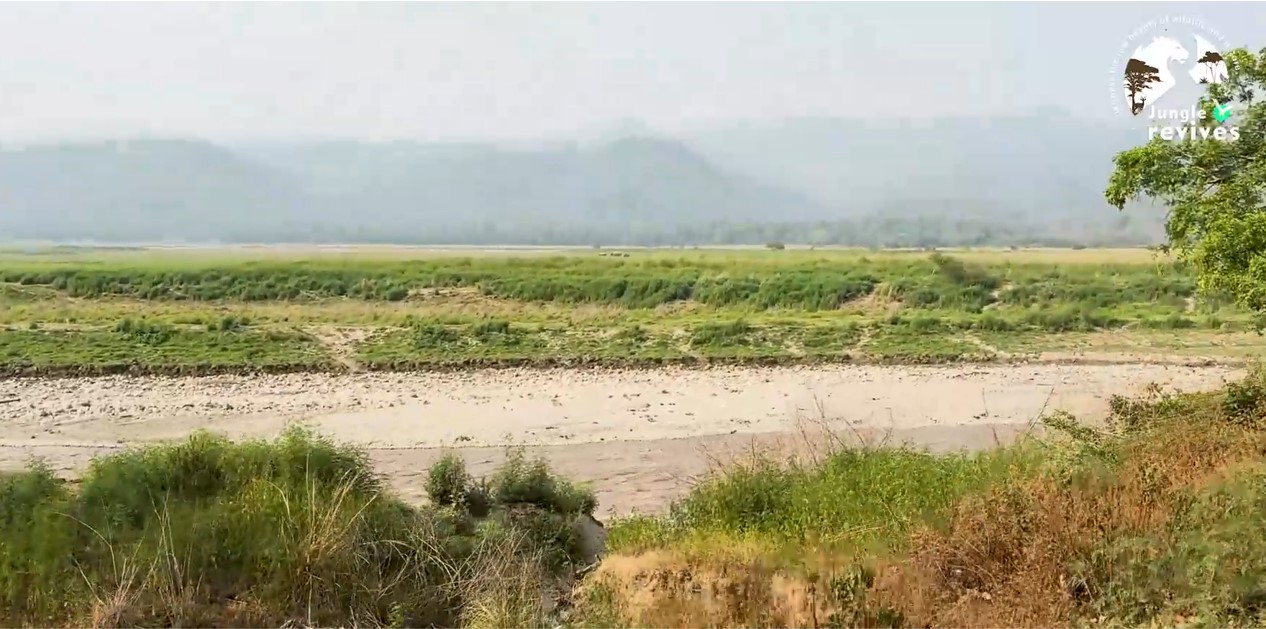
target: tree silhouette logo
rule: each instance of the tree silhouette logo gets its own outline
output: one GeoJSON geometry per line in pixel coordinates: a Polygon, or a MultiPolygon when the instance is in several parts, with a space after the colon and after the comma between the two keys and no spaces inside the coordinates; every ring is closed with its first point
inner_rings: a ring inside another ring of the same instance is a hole
{"type": "Polygon", "coordinates": [[[1146,112],[1154,118],[1157,114],[1157,107],[1187,108],[1196,103],[1204,90],[1201,86],[1220,82],[1227,77],[1226,63],[1219,50],[1230,46],[1222,36],[1199,19],[1177,16],[1167,16],[1148,21],[1132,31],[1119,47],[1112,69],[1110,85],[1114,110],[1123,116],[1128,109],[1130,117],[1138,117],[1146,112]]]}
{"type": "Polygon", "coordinates": [[[1218,51],[1210,49],[1203,54],[1197,61],[1203,68],[1202,72],[1208,75],[1198,78],[1200,83],[1205,84],[1215,83],[1226,77],[1226,68],[1225,61],[1218,51]]]}
{"type": "Polygon", "coordinates": [[[1146,97],[1140,95],[1145,93],[1149,84],[1162,81],[1158,69],[1136,58],[1130,58],[1126,65],[1124,74],[1125,78],[1125,89],[1128,94],[1132,114],[1136,115],[1142,111],[1146,104],[1146,97]]]}

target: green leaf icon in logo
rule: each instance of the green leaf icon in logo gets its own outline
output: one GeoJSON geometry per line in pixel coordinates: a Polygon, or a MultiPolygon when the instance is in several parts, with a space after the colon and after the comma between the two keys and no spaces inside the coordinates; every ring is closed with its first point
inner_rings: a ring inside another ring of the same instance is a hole
{"type": "Polygon", "coordinates": [[[1225,122],[1231,115],[1232,111],[1232,107],[1230,103],[1220,104],[1215,106],[1213,110],[1213,117],[1219,122],[1225,122]]]}

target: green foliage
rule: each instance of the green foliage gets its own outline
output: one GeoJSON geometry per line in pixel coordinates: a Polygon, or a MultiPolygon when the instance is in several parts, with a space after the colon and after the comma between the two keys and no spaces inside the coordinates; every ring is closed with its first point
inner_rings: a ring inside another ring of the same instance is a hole
{"type": "Polygon", "coordinates": [[[1086,331],[1115,326],[1122,323],[1111,315],[1087,307],[1066,306],[1053,310],[1030,310],[1026,312],[1023,319],[1025,323],[1038,329],[1055,332],[1086,331]]]}
{"type": "Polygon", "coordinates": [[[10,617],[37,616],[46,610],[56,610],[78,592],[75,582],[68,580],[72,566],[68,552],[77,539],[68,523],[66,514],[70,508],[70,496],[64,484],[45,467],[37,464],[25,472],[0,474],[0,607],[7,609],[10,617]]]}
{"type": "Polygon", "coordinates": [[[510,449],[504,462],[490,479],[476,479],[467,472],[464,461],[458,453],[447,453],[429,467],[426,484],[427,494],[433,504],[446,507],[466,508],[473,506],[473,510],[486,511],[491,509],[528,506],[561,516],[592,515],[597,506],[596,498],[591,491],[554,474],[544,459],[529,460],[521,449],[510,449]]]}
{"type": "Polygon", "coordinates": [[[1181,396],[1163,391],[1153,383],[1146,388],[1144,394],[1138,397],[1112,396],[1109,401],[1110,412],[1108,422],[1110,426],[1127,434],[1136,432],[1186,416],[1197,414],[1205,415],[1199,406],[1193,405],[1194,398],[1190,396],[1181,396]]]}
{"type": "Polygon", "coordinates": [[[937,252],[932,254],[929,258],[939,273],[955,284],[970,286],[978,286],[987,290],[993,290],[1001,284],[1000,280],[987,274],[984,270],[976,266],[970,266],[957,259],[937,252]]]}
{"type": "Polygon", "coordinates": [[[985,454],[938,456],[913,450],[878,448],[851,448],[838,450],[816,465],[786,461],[758,454],[703,480],[663,518],[642,518],[619,524],[612,532],[609,542],[614,550],[633,551],[651,544],[663,544],[682,536],[713,532],[737,536],[754,534],[783,543],[807,543],[856,549],[890,542],[928,518],[935,518],[963,495],[1006,477],[1034,469],[1038,459],[1027,449],[1002,450],[985,454]]]}
{"type": "Polygon", "coordinates": [[[1043,419],[1060,433],[982,454],[939,457],[907,450],[837,450],[821,460],[784,462],[772,454],[725,465],[698,485],[665,516],[637,516],[614,523],[608,543],[613,552],[650,558],[653,567],[605,584],[613,589],[594,592],[597,613],[638,611],[641,619],[706,618],[716,627],[715,619],[742,613],[746,605],[788,605],[794,612],[802,609],[791,596],[769,596],[765,574],[729,591],[729,600],[707,593],[709,585],[776,565],[779,577],[802,578],[832,604],[812,622],[828,627],[937,626],[1014,626],[1040,616],[1042,625],[1125,627],[1158,626],[1258,627],[1266,616],[1266,436],[1250,417],[1260,413],[1266,396],[1259,371],[1221,392],[1169,395],[1152,386],[1142,399],[1114,398],[1108,429],[1088,425],[1061,411],[1043,419]],[[669,573],[647,591],[643,575],[669,573]],[[657,601],[686,611],[658,614],[657,601]],[[871,566],[885,566],[882,584],[871,566]],[[963,606],[966,597],[976,598],[979,606],[963,606]]]}
{"type": "Polygon", "coordinates": [[[464,502],[471,479],[466,470],[464,460],[458,455],[454,453],[448,453],[430,466],[426,481],[426,493],[433,504],[446,507],[462,507],[464,502]]]}
{"type": "Polygon", "coordinates": [[[512,450],[504,463],[491,479],[490,487],[494,501],[501,505],[531,505],[549,512],[566,515],[592,515],[597,506],[597,500],[592,491],[553,474],[544,459],[528,460],[522,450],[512,450]]]}
{"type": "Polygon", "coordinates": [[[48,260],[22,256],[0,268],[0,276],[27,283],[0,286],[19,295],[0,319],[0,368],[9,374],[92,373],[195,373],[343,369],[331,354],[352,350],[355,362],[375,371],[438,367],[574,364],[642,365],[684,362],[774,362],[863,360],[943,362],[993,354],[974,338],[985,336],[1014,345],[1047,333],[1076,333],[1118,328],[1135,330],[1242,329],[1250,325],[1247,313],[1235,309],[1219,295],[1196,303],[1197,279],[1188,265],[1156,261],[1050,264],[1011,255],[874,253],[790,251],[780,252],[640,253],[620,258],[584,255],[498,258],[240,260],[181,258],[142,262],[134,258],[48,260]],[[427,296],[421,309],[389,306],[366,308],[348,299],[381,300],[392,286],[427,296]],[[313,328],[357,327],[368,335],[327,350],[330,340],[313,328]]]}
{"type": "Polygon", "coordinates": [[[579,256],[520,259],[474,258],[401,261],[362,260],[339,263],[323,260],[221,264],[146,266],[122,263],[77,266],[28,263],[0,268],[0,282],[24,282],[83,298],[117,295],[149,300],[208,301],[298,301],[344,297],[385,300],[391,290],[470,288],[492,297],[530,302],[599,303],[641,309],[689,299],[712,307],[829,311],[872,293],[881,282],[896,287],[895,296],[913,306],[961,309],[974,312],[998,300],[1011,305],[1042,305],[1060,301],[1092,301],[1096,307],[1157,301],[1179,304],[1195,290],[1194,277],[1168,265],[1073,265],[1003,264],[987,267],[938,253],[923,262],[906,258],[874,259],[834,257],[803,252],[789,252],[785,255],[760,254],[730,259],[723,256],[668,257],[615,259],[579,256]]]}
{"type": "Polygon", "coordinates": [[[642,325],[634,324],[622,328],[615,333],[615,338],[619,340],[625,340],[635,342],[643,342],[647,340],[648,336],[648,332],[642,325]]]}
{"type": "MultiPolygon", "coordinates": [[[[23,473],[0,475],[0,620],[17,625],[76,625],[102,621],[98,614],[108,611],[112,623],[130,626],[166,624],[277,626],[296,619],[324,627],[366,622],[377,626],[454,626],[484,574],[515,565],[519,578],[568,566],[577,544],[568,514],[551,508],[579,509],[575,489],[535,466],[506,472],[525,486],[545,483],[549,506],[529,515],[499,510],[491,526],[473,526],[470,514],[449,508],[415,509],[387,494],[380,479],[371,472],[364,453],[293,429],[277,440],[237,443],[200,433],[181,443],[145,448],[94,460],[74,492],[39,465],[23,473]],[[128,597],[123,608],[103,608],[100,602],[123,590],[128,597]],[[225,604],[225,595],[251,602],[247,609],[225,604]]],[[[429,487],[445,502],[466,503],[442,492],[470,491],[457,483],[468,479],[459,460],[447,459],[433,467],[429,487]]]]}
{"type": "Polygon", "coordinates": [[[495,502],[491,486],[487,479],[470,479],[465,489],[462,506],[471,517],[482,518],[488,516],[494,508],[499,506],[495,502]]]}
{"type": "Polygon", "coordinates": [[[745,322],[741,320],[722,323],[705,323],[696,328],[692,333],[691,344],[697,346],[702,346],[724,344],[744,344],[751,327],[745,322]]]}
{"type": "Polygon", "coordinates": [[[492,518],[485,523],[485,530],[499,534],[504,528],[522,532],[529,546],[541,554],[547,568],[557,571],[565,569],[581,557],[582,541],[574,524],[578,515],[591,515],[598,506],[593,492],[554,474],[543,459],[528,460],[521,449],[511,449],[506,460],[490,478],[475,479],[467,473],[463,460],[456,454],[447,454],[430,467],[427,482],[427,492],[433,504],[454,508],[472,518],[492,518]]]}
{"type": "Polygon", "coordinates": [[[506,508],[495,513],[494,521],[506,528],[523,532],[526,540],[531,547],[541,553],[544,565],[553,572],[564,572],[579,562],[582,556],[582,540],[575,525],[576,517],[574,513],[562,513],[531,505],[513,504],[506,508]]]}
{"type": "Polygon", "coordinates": [[[419,349],[436,348],[444,348],[458,341],[459,337],[458,333],[443,325],[432,323],[423,323],[412,326],[412,339],[414,347],[419,349]]]}
{"type": "Polygon", "coordinates": [[[1228,385],[1222,407],[1225,415],[1233,422],[1250,425],[1254,424],[1266,415],[1266,384],[1260,374],[1228,385]]]}
{"type": "Polygon", "coordinates": [[[1227,292],[1251,310],[1266,310],[1266,99],[1266,49],[1256,54],[1242,48],[1224,53],[1230,77],[1221,83],[1210,85],[1201,105],[1205,118],[1191,122],[1190,130],[1210,132],[1224,127],[1211,116],[1215,105],[1232,104],[1235,112],[1225,126],[1238,128],[1238,140],[1191,139],[1167,141],[1158,137],[1144,145],[1118,154],[1115,160],[1116,167],[1105,193],[1109,202],[1121,209],[1129,201],[1145,196],[1169,206],[1167,231],[1171,247],[1196,270],[1201,288],[1208,293],[1227,292]]]}
{"type": "Polygon", "coordinates": [[[222,332],[232,332],[241,330],[247,327],[250,323],[249,318],[230,315],[226,315],[220,318],[215,328],[222,332]]]}
{"type": "Polygon", "coordinates": [[[500,337],[511,335],[513,331],[510,322],[502,320],[488,320],[478,323],[471,327],[471,332],[474,337],[485,342],[494,340],[500,337]]]}
{"type": "Polygon", "coordinates": [[[179,328],[165,324],[123,319],[112,330],[0,330],[0,372],[31,375],[134,373],[197,374],[250,370],[273,371],[319,371],[333,368],[329,355],[316,341],[303,334],[281,330],[221,332],[179,328]]]}
{"type": "Polygon", "coordinates": [[[170,340],[174,332],[172,326],[160,323],[142,321],[134,321],[128,317],[118,323],[115,328],[116,332],[131,340],[147,345],[160,345],[170,340]]]}
{"type": "Polygon", "coordinates": [[[881,359],[892,359],[898,361],[935,363],[955,361],[971,356],[985,356],[988,352],[955,333],[956,324],[933,316],[921,315],[889,321],[887,325],[873,329],[870,341],[865,349],[867,353],[881,359]]]}

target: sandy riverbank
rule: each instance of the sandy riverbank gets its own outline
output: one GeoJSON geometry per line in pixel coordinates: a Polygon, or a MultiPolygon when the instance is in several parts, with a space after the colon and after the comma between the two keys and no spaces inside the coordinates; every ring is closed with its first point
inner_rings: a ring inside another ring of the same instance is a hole
{"type": "Polygon", "coordinates": [[[842,366],[641,370],[511,370],[424,374],[301,374],[253,377],[28,379],[0,381],[0,407],[0,467],[13,468],[35,455],[69,476],[82,469],[91,455],[134,444],[179,438],[204,427],[237,438],[271,436],[297,421],[333,438],[365,446],[394,485],[409,497],[421,496],[422,473],[443,447],[460,447],[477,472],[496,465],[505,444],[525,444],[549,457],[561,472],[594,483],[605,506],[620,512],[661,509],[686,487],[686,478],[704,471],[708,458],[700,451],[741,447],[755,439],[770,442],[784,438],[806,420],[824,420],[835,432],[892,433],[895,438],[937,448],[986,447],[998,440],[1010,440],[1043,411],[1066,410],[1091,422],[1104,416],[1111,395],[1137,393],[1150,383],[1183,390],[1211,389],[1238,375],[1241,370],[1217,366],[1036,364],[928,367],[842,366]]]}

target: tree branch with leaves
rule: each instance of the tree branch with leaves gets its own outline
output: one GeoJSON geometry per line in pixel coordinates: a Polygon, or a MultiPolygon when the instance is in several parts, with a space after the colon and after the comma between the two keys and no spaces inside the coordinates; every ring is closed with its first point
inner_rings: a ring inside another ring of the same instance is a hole
{"type": "Polygon", "coordinates": [[[1202,119],[1187,123],[1194,129],[1238,126],[1238,139],[1218,140],[1190,133],[1178,140],[1154,139],[1146,144],[1117,154],[1105,197],[1120,210],[1129,202],[1146,198],[1160,202],[1168,208],[1166,227],[1170,248],[1197,271],[1200,289],[1206,293],[1229,293],[1241,304],[1258,312],[1266,312],[1266,48],[1255,54],[1242,47],[1224,54],[1229,76],[1225,81],[1209,84],[1200,104],[1202,119]],[[1229,104],[1233,110],[1229,119],[1219,123],[1214,109],[1229,104]]]}

